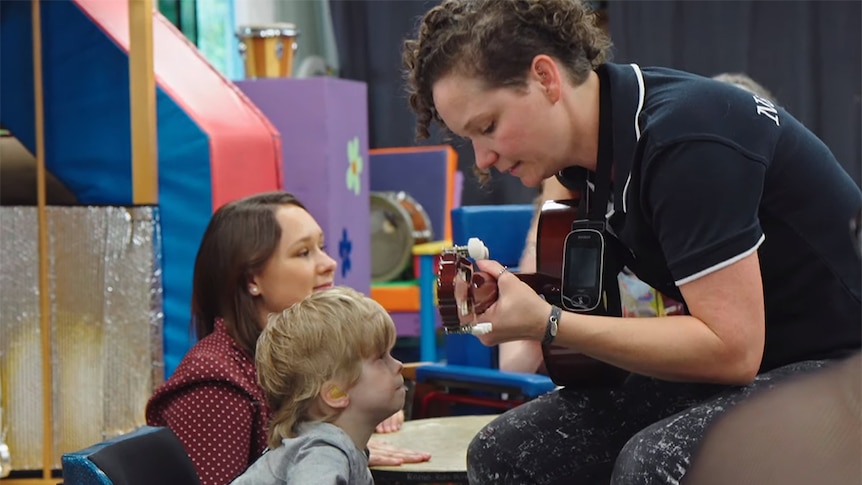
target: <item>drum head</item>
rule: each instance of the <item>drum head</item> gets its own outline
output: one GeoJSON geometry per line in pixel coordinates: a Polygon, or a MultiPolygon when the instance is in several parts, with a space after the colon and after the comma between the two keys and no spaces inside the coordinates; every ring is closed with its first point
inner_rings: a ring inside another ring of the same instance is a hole
{"type": "Polygon", "coordinates": [[[479,415],[477,416],[452,416],[405,421],[401,429],[397,432],[384,434],[375,434],[374,437],[400,448],[426,451],[431,453],[432,457],[430,461],[418,463],[407,463],[396,466],[378,466],[370,468],[376,483],[415,483],[419,484],[440,483],[467,483],[466,463],[468,446],[477,433],[498,415],[479,415]]]}
{"type": "Polygon", "coordinates": [[[372,282],[380,282],[391,281],[399,277],[409,265],[412,257],[412,248],[414,243],[413,232],[413,224],[407,211],[393,198],[387,193],[371,193],[370,204],[371,260],[371,276],[372,282]]]}
{"type": "Polygon", "coordinates": [[[274,24],[244,26],[238,27],[237,36],[240,38],[257,38],[280,37],[297,37],[299,33],[295,24],[291,23],[272,23],[274,24]]]}

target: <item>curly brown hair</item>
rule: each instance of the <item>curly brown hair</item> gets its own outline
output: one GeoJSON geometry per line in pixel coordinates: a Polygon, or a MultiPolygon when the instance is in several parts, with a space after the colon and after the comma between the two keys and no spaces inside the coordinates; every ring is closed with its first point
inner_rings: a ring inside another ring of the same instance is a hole
{"type": "Polygon", "coordinates": [[[562,63],[572,83],[580,85],[592,69],[607,60],[611,44],[606,34],[596,25],[596,15],[588,4],[579,0],[446,0],[426,13],[419,24],[417,38],[405,40],[402,58],[410,105],[417,116],[416,139],[429,138],[429,126],[435,121],[445,127],[434,106],[432,88],[436,81],[455,71],[480,78],[490,88],[525,86],[528,72],[534,57],[541,54],[549,55],[562,63]]]}

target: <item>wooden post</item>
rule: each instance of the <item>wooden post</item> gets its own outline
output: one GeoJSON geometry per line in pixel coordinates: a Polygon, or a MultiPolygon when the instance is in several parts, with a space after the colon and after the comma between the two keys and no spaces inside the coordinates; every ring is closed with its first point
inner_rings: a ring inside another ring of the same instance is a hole
{"type": "Polygon", "coordinates": [[[129,50],[130,106],[132,138],[132,174],[133,204],[138,205],[153,205],[158,203],[158,186],[156,100],[153,53],[153,0],[129,0],[129,29],[130,37],[129,50]]]}
{"type": "Polygon", "coordinates": [[[32,26],[34,96],[35,143],[37,204],[39,293],[42,391],[43,411],[42,415],[43,427],[43,480],[50,479],[54,463],[53,452],[54,439],[53,432],[53,413],[51,339],[51,317],[49,275],[48,231],[46,209],[46,183],[44,117],[44,108],[41,19],[40,0],[31,0],[31,18],[32,26]]]}

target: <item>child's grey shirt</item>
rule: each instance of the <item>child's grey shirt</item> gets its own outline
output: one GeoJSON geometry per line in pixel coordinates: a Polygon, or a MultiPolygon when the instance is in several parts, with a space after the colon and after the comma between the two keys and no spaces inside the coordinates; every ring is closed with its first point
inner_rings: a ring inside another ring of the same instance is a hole
{"type": "Polygon", "coordinates": [[[231,485],[305,485],[309,484],[334,485],[373,485],[373,481],[368,465],[368,457],[363,451],[359,450],[348,435],[340,428],[329,423],[304,423],[299,426],[298,437],[284,439],[281,446],[267,451],[240,476],[235,479],[231,485]]]}

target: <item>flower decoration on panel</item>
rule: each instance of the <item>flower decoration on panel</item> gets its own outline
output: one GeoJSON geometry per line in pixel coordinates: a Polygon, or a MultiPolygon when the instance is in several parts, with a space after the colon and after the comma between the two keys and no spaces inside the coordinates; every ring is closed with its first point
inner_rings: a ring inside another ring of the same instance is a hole
{"type": "Polygon", "coordinates": [[[348,142],[347,147],[348,166],[346,174],[346,181],[347,189],[353,191],[358,196],[361,191],[361,175],[363,168],[363,161],[360,150],[359,137],[355,137],[348,142]]]}
{"type": "Polygon", "coordinates": [[[352,242],[348,234],[347,228],[345,227],[342,232],[342,236],[338,246],[342,279],[346,277],[351,268],[351,261],[350,257],[352,249],[352,242]]]}

